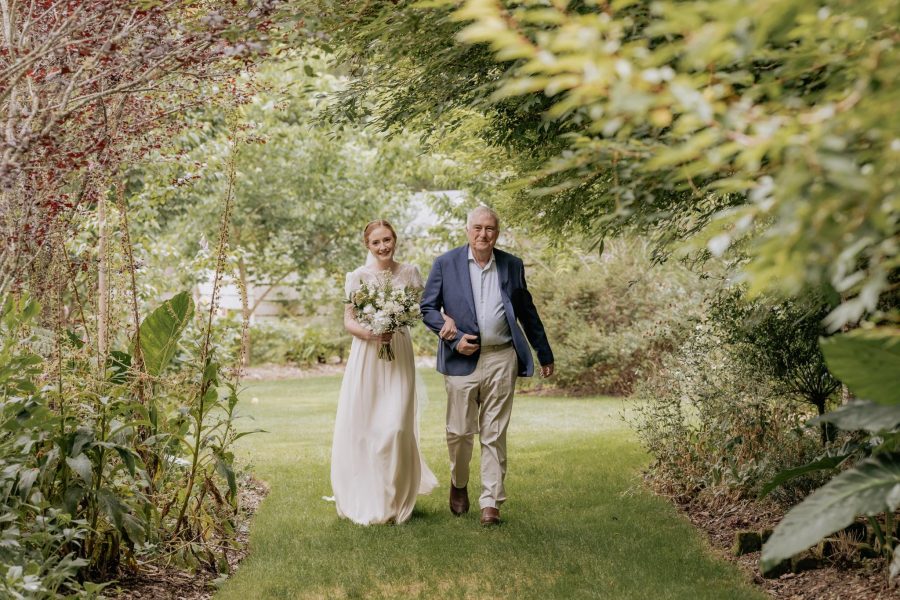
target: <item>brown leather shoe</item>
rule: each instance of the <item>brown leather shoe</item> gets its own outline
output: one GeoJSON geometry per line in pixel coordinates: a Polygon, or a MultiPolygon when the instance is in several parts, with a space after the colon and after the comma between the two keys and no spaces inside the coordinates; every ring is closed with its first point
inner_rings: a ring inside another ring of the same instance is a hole
{"type": "Polygon", "coordinates": [[[480,521],[482,526],[491,526],[500,524],[500,512],[498,508],[492,507],[486,507],[481,509],[481,517],[480,521]]]}
{"type": "Polygon", "coordinates": [[[449,503],[450,509],[454,515],[459,516],[469,511],[470,506],[467,491],[467,487],[457,488],[451,483],[449,503]]]}

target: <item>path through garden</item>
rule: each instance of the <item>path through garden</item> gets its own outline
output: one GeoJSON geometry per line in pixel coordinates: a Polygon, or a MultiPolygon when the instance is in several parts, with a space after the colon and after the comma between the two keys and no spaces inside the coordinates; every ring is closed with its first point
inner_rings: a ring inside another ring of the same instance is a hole
{"type": "Polygon", "coordinates": [[[763,599],[732,565],[714,557],[702,537],[670,504],[643,488],[639,474],[647,459],[620,417],[628,402],[609,398],[572,399],[518,396],[510,430],[510,472],[503,524],[499,528],[481,529],[476,511],[457,519],[446,509],[447,467],[443,437],[444,396],[440,376],[425,370],[429,401],[422,418],[422,439],[426,456],[442,484],[437,493],[421,498],[411,521],[400,526],[361,527],[336,518],[334,506],[321,498],[330,494],[329,474],[330,446],[340,376],[252,383],[244,393],[243,412],[252,418],[241,426],[268,430],[240,440],[237,458],[272,487],[251,525],[250,554],[216,597],[222,600],[324,598],[472,598],[747,599],[763,599]]]}

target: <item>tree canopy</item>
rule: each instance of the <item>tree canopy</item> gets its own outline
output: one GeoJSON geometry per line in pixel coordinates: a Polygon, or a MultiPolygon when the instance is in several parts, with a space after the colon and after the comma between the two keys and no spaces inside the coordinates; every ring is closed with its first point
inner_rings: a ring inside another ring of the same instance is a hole
{"type": "Polygon", "coordinates": [[[475,0],[465,2],[369,3],[334,32],[361,64],[356,68],[369,90],[391,85],[395,91],[376,105],[385,124],[408,116],[403,98],[416,98],[421,116],[445,115],[451,106],[480,110],[499,129],[512,108],[530,126],[513,140],[499,136],[494,140],[517,151],[521,174],[511,211],[553,235],[578,230],[599,239],[624,227],[640,227],[666,241],[688,239],[690,249],[722,255],[739,244],[742,275],[754,293],[773,291],[792,296],[811,286],[828,288],[844,300],[827,319],[832,329],[879,312],[879,302],[897,290],[899,201],[896,188],[900,132],[892,113],[897,100],[897,1],[761,3],[721,2],[506,2],[475,0]],[[385,43],[428,24],[437,24],[427,35],[405,35],[402,43],[385,43]],[[459,86],[469,91],[454,98],[446,93],[459,86]],[[446,78],[445,86],[435,86],[435,77],[446,78]],[[488,47],[495,61],[485,60],[488,47]]]}

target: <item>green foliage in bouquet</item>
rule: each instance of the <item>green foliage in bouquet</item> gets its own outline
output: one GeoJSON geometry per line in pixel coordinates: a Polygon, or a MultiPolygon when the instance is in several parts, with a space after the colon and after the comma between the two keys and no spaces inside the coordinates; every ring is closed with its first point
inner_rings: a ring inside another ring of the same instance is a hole
{"type": "MultiPolygon", "coordinates": [[[[393,333],[404,327],[412,326],[419,322],[422,316],[419,304],[421,299],[423,290],[417,287],[395,285],[391,273],[382,274],[373,282],[361,281],[358,288],[352,291],[347,301],[353,312],[354,317],[363,327],[376,334],[393,333]]],[[[391,343],[380,343],[377,357],[390,361],[395,358],[391,343]]]]}

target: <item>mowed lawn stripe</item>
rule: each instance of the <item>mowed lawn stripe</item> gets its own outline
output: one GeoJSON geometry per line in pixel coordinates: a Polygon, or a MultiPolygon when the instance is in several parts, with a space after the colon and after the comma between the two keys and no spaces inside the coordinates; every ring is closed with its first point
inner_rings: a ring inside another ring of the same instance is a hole
{"type": "Polygon", "coordinates": [[[215,598],[223,600],[322,598],[470,598],[764,599],[733,566],[712,556],[700,534],[666,502],[641,487],[639,472],[648,459],[618,416],[627,404],[611,398],[570,399],[524,396],[516,397],[509,437],[508,502],[502,507],[503,525],[487,530],[477,524],[477,448],[470,491],[474,511],[458,519],[447,510],[448,471],[444,434],[444,396],[442,380],[434,372],[422,370],[429,396],[421,421],[423,449],[442,486],[431,496],[421,497],[411,522],[398,526],[361,527],[336,518],[333,505],[321,499],[331,493],[329,479],[330,448],[340,377],[328,377],[250,384],[243,393],[242,413],[254,419],[241,422],[241,428],[264,428],[268,432],[242,438],[237,449],[239,459],[272,487],[251,525],[251,553],[215,598]]]}

